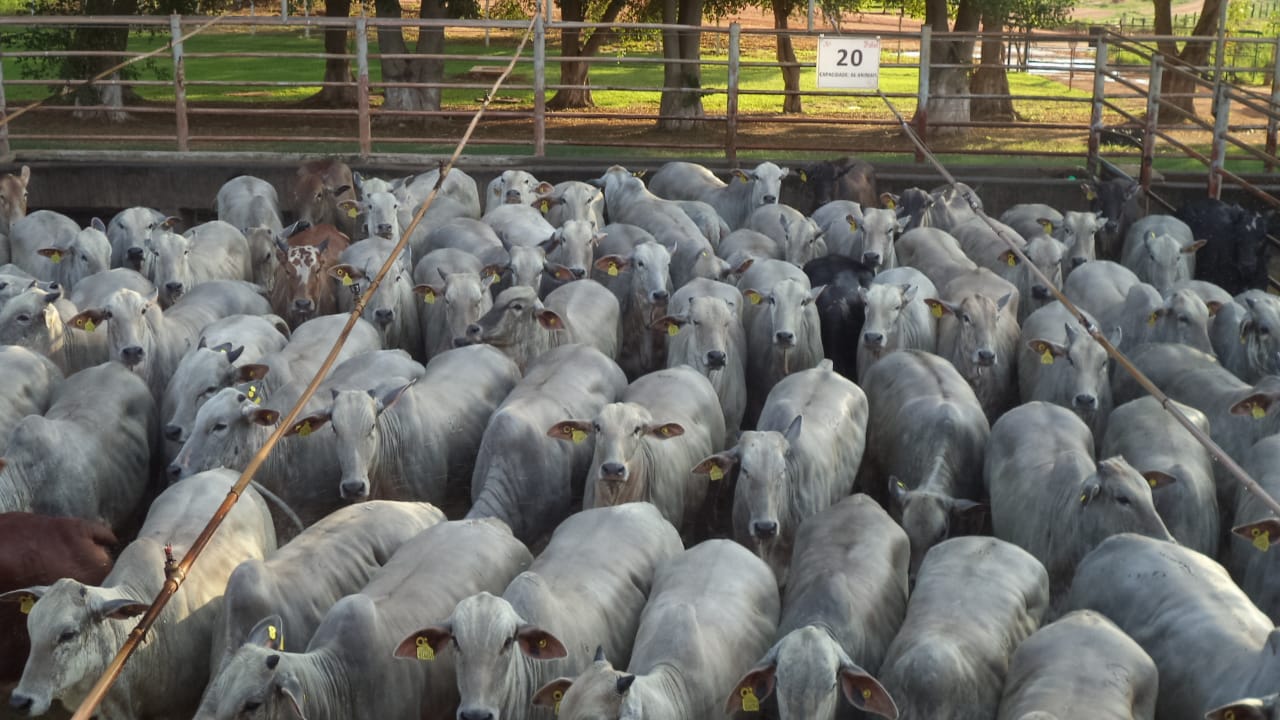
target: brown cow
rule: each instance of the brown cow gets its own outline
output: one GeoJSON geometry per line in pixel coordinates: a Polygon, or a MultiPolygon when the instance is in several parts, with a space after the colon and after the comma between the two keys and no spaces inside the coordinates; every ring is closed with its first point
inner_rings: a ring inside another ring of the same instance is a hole
{"type": "Polygon", "coordinates": [[[338,262],[339,255],[350,245],[349,237],[329,223],[307,228],[288,237],[287,242],[277,241],[276,255],[278,262],[271,298],[273,311],[287,320],[291,329],[311,318],[338,312],[335,297],[336,285],[327,271],[338,262]]]}
{"type": "MultiPolygon", "coordinates": [[[[108,550],[119,543],[111,530],[102,525],[75,518],[53,517],[21,512],[0,513],[0,593],[23,588],[51,584],[60,578],[69,577],[92,586],[100,583],[112,567],[113,559],[108,550]]],[[[29,651],[29,642],[26,630],[26,615],[19,613],[24,606],[29,613],[30,607],[21,603],[0,606],[0,684],[10,684],[20,679],[29,651]]]]}
{"type": "Polygon", "coordinates": [[[10,261],[10,255],[8,239],[11,224],[25,217],[27,210],[27,187],[30,177],[30,167],[23,165],[19,174],[5,174],[0,177],[0,237],[0,263],[6,263],[10,261]]]}
{"type": "Polygon", "coordinates": [[[306,163],[298,169],[290,195],[290,206],[296,219],[314,225],[326,224],[335,225],[349,237],[353,236],[356,226],[355,218],[340,210],[338,206],[342,200],[356,200],[353,173],[347,164],[335,159],[322,159],[306,163]]]}

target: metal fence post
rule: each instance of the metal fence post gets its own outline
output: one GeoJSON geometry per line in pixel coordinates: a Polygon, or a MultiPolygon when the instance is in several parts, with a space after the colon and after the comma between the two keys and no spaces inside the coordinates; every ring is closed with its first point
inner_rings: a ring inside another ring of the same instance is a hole
{"type": "Polygon", "coordinates": [[[1105,86],[1108,70],[1107,66],[1108,58],[1107,41],[1105,37],[1100,35],[1097,39],[1094,74],[1092,106],[1088,142],[1088,153],[1086,166],[1091,177],[1098,177],[1100,159],[1099,157],[1101,132],[1104,112],[1105,86]]]}
{"type": "MultiPolygon", "coordinates": [[[[929,99],[929,90],[931,55],[931,28],[927,25],[922,25],[920,39],[918,93],[917,107],[915,119],[916,123],[916,132],[922,142],[927,143],[927,106],[929,99]]],[[[918,164],[926,161],[923,153],[917,148],[915,152],[915,159],[918,164]]]]}
{"type": "MultiPolygon", "coordinates": [[[[0,128],[0,158],[6,159],[10,156],[11,150],[9,142],[9,132],[8,123],[4,123],[0,128]]],[[[3,53],[0,53],[0,117],[7,117],[7,106],[4,88],[3,69],[3,53]]]]}
{"type": "Polygon", "coordinates": [[[538,16],[534,23],[534,82],[533,93],[534,115],[534,157],[545,157],[546,149],[546,74],[547,70],[546,39],[546,29],[542,17],[538,16]]]}
{"type": "Polygon", "coordinates": [[[187,152],[189,148],[189,124],[188,120],[185,90],[185,67],[183,51],[181,21],[180,16],[176,13],[170,15],[170,25],[173,61],[173,78],[175,97],[174,105],[175,113],[177,148],[179,152],[187,152]]]}
{"type": "Polygon", "coordinates": [[[725,146],[726,159],[732,167],[737,167],[737,119],[739,99],[740,67],[740,26],[736,21],[729,25],[729,36],[727,82],[725,146]]]}
{"type": "Polygon", "coordinates": [[[370,110],[370,87],[367,24],[367,18],[362,14],[356,21],[356,44],[358,79],[358,118],[359,148],[360,156],[366,159],[371,155],[372,149],[371,115],[370,110]]]}
{"type": "MultiPolygon", "coordinates": [[[[1273,66],[1271,76],[1271,92],[1270,101],[1273,108],[1280,106],[1280,39],[1273,44],[1273,66]]],[[[1268,115],[1266,138],[1266,154],[1275,157],[1277,152],[1277,133],[1279,124],[1277,114],[1273,112],[1268,115]]],[[[1267,162],[1265,170],[1269,173],[1274,171],[1277,163],[1267,162]]]]}
{"type": "Polygon", "coordinates": [[[1143,140],[1140,174],[1140,184],[1144,192],[1150,189],[1151,176],[1160,104],[1159,100],[1161,80],[1163,71],[1163,60],[1161,55],[1155,54],[1153,58],[1150,76],[1150,83],[1148,91],[1146,124],[1143,140]]]}
{"type": "Polygon", "coordinates": [[[1226,148],[1226,136],[1229,130],[1230,106],[1230,101],[1228,93],[1228,86],[1220,83],[1216,88],[1214,108],[1215,112],[1214,130],[1208,181],[1208,193],[1211,198],[1220,199],[1222,180],[1221,172],[1224,167],[1226,148]]]}

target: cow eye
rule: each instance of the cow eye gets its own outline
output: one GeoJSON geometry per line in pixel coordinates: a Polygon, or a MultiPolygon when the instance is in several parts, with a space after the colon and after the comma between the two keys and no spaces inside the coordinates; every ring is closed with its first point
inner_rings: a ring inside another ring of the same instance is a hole
{"type": "Polygon", "coordinates": [[[261,702],[255,700],[245,701],[243,708],[244,713],[252,713],[259,709],[261,705],[261,702]]]}
{"type": "Polygon", "coordinates": [[[75,639],[79,634],[78,630],[70,629],[62,632],[56,641],[60,644],[69,642],[75,639]]]}
{"type": "Polygon", "coordinates": [[[966,324],[972,324],[972,317],[966,313],[961,316],[962,321],[966,324]]]}
{"type": "Polygon", "coordinates": [[[514,635],[509,637],[505,640],[502,649],[502,653],[507,651],[514,645],[516,638],[514,635]]]}
{"type": "Polygon", "coordinates": [[[199,396],[211,395],[217,392],[219,388],[212,385],[207,387],[201,392],[199,396]]]}
{"type": "Polygon", "coordinates": [[[770,298],[769,296],[768,302],[771,306],[776,304],[776,302],[775,298],[771,296],[770,298]]]}
{"type": "Polygon", "coordinates": [[[18,322],[23,323],[29,323],[32,317],[28,314],[22,313],[24,314],[19,314],[16,318],[18,322]]]}
{"type": "Polygon", "coordinates": [[[1266,326],[1260,326],[1259,331],[1260,335],[1269,335],[1269,328],[1266,326]]]}
{"type": "Polygon", "coordinates": [[[215,424],[211,429],[215,432],[220,432],[225,431],[228,427],[226,423],[219,422],[215,424]]]}
{"type": "Polygon", "coordinates": [[[1130,499],[1124,495],[1118,495],[1116,498],[1117,503],[1123,506],[1129,506],[1131,503],[1130,499]]]}
{"type": "Polygon", "coordinates": [[[520,312],[524,309],[523,305],[519,303],[514,303],[508,307],[511,311],[520,312]]]}
{"type": "Polygon", "coordinates": [[[636,262],[638,268],[644,268],[646,264],[642,261],[637,261],[637,264],[636,262]]]}
{"type": "Polygon", "coordinates": [[[642,434],[643,428],[640,426],[636,426],[633,431],[634,435],[638,435],[642,434]]]}
{"type": "Polygon", "coordinates": [[[461,654],[461,649],[456,637],[450,637],[450,640],[455,652],[461,654]]]}
{"type": "Polygon", "coordinates": [[[145,307],[141,309],[140,313],[141,315],[145,315],[147,312],[147,308],[145,307]]]}

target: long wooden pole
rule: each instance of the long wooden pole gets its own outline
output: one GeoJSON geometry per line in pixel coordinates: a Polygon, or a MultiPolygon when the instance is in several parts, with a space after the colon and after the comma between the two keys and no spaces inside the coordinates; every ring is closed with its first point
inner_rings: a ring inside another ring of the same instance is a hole
{"type": "Polygon", "coordinates": [[[496,80],[477,111],[448,161],[442,165],[436,184],[406,229],[402,232],[400,240],[369,286],[357,300],[340,335],[315,375],[289,412],[280,421],[262,448],[253,456],[235,484],[181,561],[166,566],[166,580],[159,593],[109,665],[73,715],[72,720],[89,720],[123,669],[129,659],[174,594],[179,590],[189,571],[275,446],[300,415],[306,402],[311,398],[336,361],[353,328],[359,320],[367,303],[392,267],[396,264],[411,235],[437,197],[445,179],[469,142],[481,118],[499,89],[515,67],[532,32],[531,23],[505,70],[496,80]]]}

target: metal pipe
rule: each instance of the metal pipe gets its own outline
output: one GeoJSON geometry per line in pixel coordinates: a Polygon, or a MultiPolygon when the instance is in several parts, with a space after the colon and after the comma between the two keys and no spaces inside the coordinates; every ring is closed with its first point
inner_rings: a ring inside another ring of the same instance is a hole
{"type": "MultiPolygon", "coordinates": [[[[928,111],[929,89],[932,48],[931,27],[927,25],[922,25],[919,36],[920,43],[916,119],[916,125],[915,132],[923,139],[928,137],[928,111]]],[[[917,150],[915,157],[917,163],[924,162],[925,156],[917,150]]]]}
{"type": "Polygon", "coordinates": [[[1107,44],[1105,36],[1098,38],[1096,51],[1095,62],[1092,105],[1090,121],[1086,167],[1090,176],[1097,177],[1098,162],[1105,96],[1105,83],[1107,75],[1107,44]]]}
{"type": "Polygon", "coordinates": [[[534,24],[534,58],[533,103],[534,123],[533,152],[535,157],[545,157],[546,137],[546,68],[547,70],[545,25],[540,15],[536,17],[534,24]]]}
{"type": "Polygon", "coordinates": [[[177,148],[179,152],[186,152],[189,148],[188,140],[189,132],[189,124],[187,114],[185,82],[185,64],[183,56],[183,48],[180,18],[177,14],[171,14],[170,19],[170,26],[174,71],[173,83],[175,95],[174,107],[177,139],[177,148]]]}
{"type": "Polygon", "coordinates": [[[1230,111],[1230,101],[1225,90],[1225,86],[1219,85],[1214,104],[1215,116],[1215,122],[1208,180],[1208,196],[1214,199],[1220,199],[1221,194],[1222,180],[1221,170],[1225,168],[1226,140],[1230,111]]]}
{"type": "Polygon", "coordinates": [[[741,26],[736,22],[732,22],[729,28],[729,44],[728,49],[729,65],[727,78],[725,149],[726,160],[735,168],[738,164],[737,153],[737,146],[740,69],[740,48],[741,26]]]}
{"type": "Polygon", "coordinates": [[[367,159],[372,153],[372,136],[370,98],[370,82],[367,17],[363,14],[357,19],[355,28],[357,56],[357,101],[359,144],[360,158],[367,159]]]}
{"type": "Polygon", "coordinates": [[[1158,55],[1153,58],[1148,91],[1147,112],[1145,131],[1143,141],[1141,166],[1139,183],[1144,192],[1150,190],[1152,167],[1154,156],[1154,147],[1158,122],[1160,102],[1160,88],[1163,66],[1163,57],[1158,55]]]}

